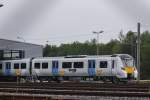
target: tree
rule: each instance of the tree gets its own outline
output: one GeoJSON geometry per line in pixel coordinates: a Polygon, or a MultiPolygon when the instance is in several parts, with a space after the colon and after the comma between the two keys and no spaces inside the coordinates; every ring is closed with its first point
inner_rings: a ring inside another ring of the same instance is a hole
{"type": "Polygon", "coordinates": [[[147,31],[145,31],[141,36],[141,78],[144,79],[150,79],[149,75],[150,77],[150,65],[149,67],[150,63],[150,55],[149,57],[150,51],[150,33],[147,31]]]}

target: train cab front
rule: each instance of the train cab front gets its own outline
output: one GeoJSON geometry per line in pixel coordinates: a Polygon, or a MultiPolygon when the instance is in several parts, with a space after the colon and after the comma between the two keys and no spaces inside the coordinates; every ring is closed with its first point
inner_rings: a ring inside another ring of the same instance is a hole
{"type": "Polygon", "coordinates": [[[137,78],[137,73],[138,75],[137,69],[133,66],[126,66],[121,69],[124,70],[127,74],[127,79],[129,80],[133,80],[137,78]]]}
{"type": "Polygon", "coordinates": [[[121,69],[125,71],[127,75],[126,79],[128,80],[132,80],[137,79],[138,74],[137,70],[135,66],[135,62],[132,56],[128,55],[124,55],[120,56],[120,57],[122,61],[123,65],[123,67],[121,69]]]}

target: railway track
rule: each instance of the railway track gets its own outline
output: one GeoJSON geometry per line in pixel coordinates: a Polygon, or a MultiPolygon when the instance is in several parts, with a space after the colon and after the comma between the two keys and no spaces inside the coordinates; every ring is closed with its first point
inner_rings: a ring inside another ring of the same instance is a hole
{"type": "Polygon", "coordinates": [[[150,93],[142,92],[133,92],[117,91],[113,92],[115,91],[91,91],[85,90],[87,91],[83,90],[63,90],[47,89],[23,89],[19,88],[21,89],[7,88],[8,89],[4,88],[2,88],[1,87],[0,92],[13,93],[20,93],[24,94],[22,93],[31,94],[45,94],[49,95],[47,94],[52,95],[76,95],[91,96],[116,96],[125,97],[123,96],[132,97],[150,97],[150,93]]]}
{"type": "Polygon", "coordinates": [[[4,87],[11,86],[34,86],[32,85],[39,86],[65,86],[70,87],[74,86],[78,87],[76,86],[85,87],[86,86],[91,87],[89,86],[94,87],[150,87],[150,83],[141,83],[143,84],[139,83],[133,83],[123,84],[119,84],[105,83],[96,83],[98,82],[95,83],[91,82],[93,83],[89,82],[64,82],[58,83],[54,82],[46,83],[48,82],[42,83],[23,83],[9,82],[0,82],[0,86],[6,86],[4,87]]]}
{"type": "MultiPolygon", "coordinates": [[[[78,90],[93,91],[122,91],[126,92],[124,91],[129,92],[149,92],[149,89],[147,88],[117,88],[111,87],[113,88],[104,87],[98,88],[92,87],[94,88],[90,87],[40,87],[32,86],[34,87],[24,86],[16,86],[15,89],[42,89],[57,90],[78,90]]],[[[5,88],[0,88],[0,91],[3,91],[5,89],[10,89],[11,88],[11,89],[15,87],[11,87],[12,86],[5,88]]]]}
{"type": "Polygon", "coordinates": [[[68,82],[65,82],[61,83],[18,83],[20,84],[14,83],[0,83],[0,93],[8,93],[23,94],[27,94],[38,95],[36,94],[45,95],[62,95],[87,96],[109,96],[116,97],[114,96],[123,97],[150,97],[150,84],[135,84],[137,83],[131,84],[120,84],[116,85],[108,83],[109,84],[95,83],[90,83],[82,82],[84,83],[68,82]]]}

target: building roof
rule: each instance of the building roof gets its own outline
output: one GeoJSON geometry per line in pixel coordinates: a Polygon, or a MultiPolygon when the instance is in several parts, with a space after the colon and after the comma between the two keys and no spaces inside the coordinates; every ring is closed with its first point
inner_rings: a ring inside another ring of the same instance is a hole
{"type": "Polygon", "coordinates": [[[5,39],[0,38],[0,41],[7,41],[17,43],[22,43],[30,45],[40,46],[43,47],[43,45],[41,45],[30,43],[18,41],[13,40],[5,39]]]}

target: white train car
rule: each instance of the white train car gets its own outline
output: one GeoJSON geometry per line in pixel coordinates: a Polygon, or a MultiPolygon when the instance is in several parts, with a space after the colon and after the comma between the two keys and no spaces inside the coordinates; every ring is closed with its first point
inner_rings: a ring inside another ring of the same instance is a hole
{"type": "Polygon", "coordinates": [[[123,80],[132,79],[136,79],[137,77],[137,71],[134,64],[134,59],[130,55],[124,54],[118,54],[116,55],[98,56],[80,56],[82,55],[76,56],[57,57],[41,58],[36,58],[32,60],[32,74],[40,77],[40,79],[44,79],[44,76],[47,80],[48,78],[52,79],[56,79],[59,80],[59,78],[68,79],[76,78],[85,79],[89,77],[91,77],[94,79],[98,80],[102,79],[105,80],[109,80],[113,81],[116,79],[123,80]]]}
{"type": "Polygon", "coordinates": [[[138,73],[134,63],[134,58],[127,54],[116,54],[114,55],[94,56],[76,55],[76,56],[56,57],[45,57],[29,59],[13,60],[8,60],[0,61],[0,77],[6,77],[4,78],[11,77],[15,78],[18,76],[22,78],[33,77],[37,76],[35,77],[39,80],[69,80],[76,79],[85,80],[91,78],[94,80],[109,80],[113,82],[119,81],[132,79],[136,79],[138,73]]]}
{"type": "Polygon", "coordinates": [[[18,60],[6,60],[0,61],[0,73],[1,71],[0,79],[6,80],[10,80],[18,78],[16,77],[19,76],[23,78],[27,78],[25,77],[30,76],[30,69],[29,71],[30,67],[30,59],[22,59],[18,60]]]}

